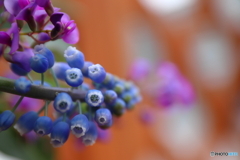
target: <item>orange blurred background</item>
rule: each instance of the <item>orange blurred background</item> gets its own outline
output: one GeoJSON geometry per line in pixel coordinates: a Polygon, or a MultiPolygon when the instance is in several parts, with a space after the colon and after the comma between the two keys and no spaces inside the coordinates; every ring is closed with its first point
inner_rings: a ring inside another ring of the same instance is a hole
{"type": "MultiPolygon", "coordinates": [[[[53,0],[54,6],[59,7],[77,22],[80,32],[80,41],[76,46],[86,55],[86,60],[103,65],[108,72],[126,78],[131,63],[137,58],[146,58],[155,64],[167,60],[176,64],[180,70],[192,83],[196,91],[197,98],[195,104],[187,109],[183,106],[176,106],[170,111],[151,106],[154,113],[154,122],[150,125],[143,124],[139,118],[140,108],[153,105],[149,98],[143,93],[143,102],[137,106],[135,110],[129,112],[118,120],[110,130],[111,136],[109,142],[98,142],[93,146],[82,148],[76,145],[76,139],[71,137],[63,147],[56,149],[56,160],[76,159],[99,160],[189,160],[226,159],[230,157],[210,157],[210,151],[223,152],[240,152],[240,115],[239,86],[240,74],[239,70],[240,32],[240,1],[234,0],[116,0],[71,0],[67,1],[53,0]]],[[[237,159],[240,157],[231,157],[237,159]]]]}

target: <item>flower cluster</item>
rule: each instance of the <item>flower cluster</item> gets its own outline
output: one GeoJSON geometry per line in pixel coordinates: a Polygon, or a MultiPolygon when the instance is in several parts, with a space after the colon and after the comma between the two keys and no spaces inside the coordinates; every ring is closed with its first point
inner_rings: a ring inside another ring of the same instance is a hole
{"type": "Polygon", "coordinates": [[[193,103],[195,99],[195,95],[193,87],[186,77],[183,76],[175,64],[167,61],[160,63],[157,67],[152,65],[151,63],[144,59],[139,59],[134,62],[130,68],[129,77],[131,79],[140,85],[146,94],[159,106],[163,107],[168,108],[176,104],[183,104],[184,106],[189,105],[193,103]]]}
{"type": "Polygon", "coordinates": [[[119,78],[107,72],[103,66],[85,60],[84,54],[74,47],[70,46],[64,51],[64,55],[66,62],[56,62],[54,54],[50,49],[46,47],[45,43],[59,39],[69,44],[74,44],[78,42],[79,38],[79,32],[75,23],[66,13],[60,12],[60,9],[53,6],[50,0],[0,0],[0,5],[5,13],[0,15],[4,23],[10,23],[11,27],[0,32],[0,53],[10,64],[10,68],[13,73],[21,77],[15,80],[0,77],[1,84],[6,84],[6,87],[0,87],[0,91],[11,93],[17,95],[21,95],[11,110],[6,110],[0,114],[0,132],[6,130],[12,126],[23,136],[33,131],[40,136],[49,136],[51,144],[55,147],[60,147],[66,142],[71,132],[76,138],[80,138],[83,144],[87,146],[94,144],[101,129],[108,129],[114,124],[114,117],[118,117],[124,114],[128,110],[132,109],[141,99],[138,88],[132,83],[119,78]],[[28,107],[23,110],[25,113],[18,118],[18,114],[15,112],[24,100],[31,98],[41,99],[44,100],[44,106],[38,111],[32,107],[28,107]],[[44,74],[50,70],[57,87],[53,87],[45,81],[44,74]],[[30,75],[33,72],[40,73],[41,80],[34,81],[30,75]],[[48,108],[52,102],[55,114],[48,114],[48,108]],[[23,32],[23,28],[26,23],[31,32],[23,32]],[[65,82],[70,88],[64,88],[60,87],[65,82]],[[93,84],[87,84],[84,79],[90,79],[93,84]],[[26,35],[29,39],[20,37],[26,35]],[[30,44],[29,38],[34,41],[30,44]],[[44,110],[44,116],[41,114],[44,110]]]}

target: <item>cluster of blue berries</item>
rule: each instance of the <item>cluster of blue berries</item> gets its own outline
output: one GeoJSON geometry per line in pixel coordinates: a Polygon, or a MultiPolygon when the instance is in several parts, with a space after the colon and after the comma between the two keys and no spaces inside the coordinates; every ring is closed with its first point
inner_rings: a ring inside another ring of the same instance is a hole
{"type": "MultiPolygon", "coordinates": [[[[74,101],[68,93],[64,92],[57,93],[53,103],[53,106],[58,116],[55,120],[52,120],[47,113],[50,101],[46,100],[42,111],[45,109],[44,116],[39,116],[39,112],[30,111],[22,115],[17,121],[13,127],[22,135],[34,130],[36,134],[41,136],[48,135],[51,139],[51,144],[55,147],[60,147],[66,142],[69,136],[70,132],[78,138],[81,138],[83,144],[87,146],[94,144],[98,136],[98,128],[107,129],[113,125],[113,117],[118,117],[124,114],[126,110],[132,109],[141,99],[141,98],[138,88],[131,82],[125,81],[111,74],[106,72],[104,68],[99,64],[94,64],[91,62],[85,61],[84,54],[75,48],[70,46],[65,50],[64,55],[67,63],[61,62],[56,62],[52,52],[42,44],[34,47],[34,53],[29,62],[23,63],[30,66],[32,70],[42,75],[42,80],[36,82],[23,77],[16,80],[14,86],[16,91],[22,95],[22,96],[12,110],[3,111],[0,115],[0,132],[5,130],[12,126],[16,118],[14,112],[26,93],[28,93],[31,89],[32,84],[47,87],[51,87],[49,84],[45,83],[43,73],[50,69],[56,81],[61,80],[66,82],[70,86],[72,91],[77,90],[83,91],[85,94],[85,98],[80,98],[74,101]],[[84,83],[84,78],[92,79],[92,84],[84,83]],[[85,105],[85,110],[83,109],[85,105]]],[[[11,70],[16,74],[22,76],[27,76],[29,72],[19,65],[14,63],[11,66],[11,70]]],[[[60,84],[56,83],[57,87],[60,84]]]]}

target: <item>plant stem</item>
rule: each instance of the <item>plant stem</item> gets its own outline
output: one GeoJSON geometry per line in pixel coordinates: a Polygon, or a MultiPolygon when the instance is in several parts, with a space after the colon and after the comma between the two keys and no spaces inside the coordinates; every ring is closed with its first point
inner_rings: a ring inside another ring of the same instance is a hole
{"type": "Polygon", "coordinates": [[[68,88],[50,87],[43,86],[39,85],[36,85],[32,84],[30,89],[27,93],[23,94],[16,91],[14,87],[14,84],[15,80],[7,78],[1,77],[0,75],[0,91],[22,96],[39,99],[45,100],[52,101],[55,99],[57,93],[65,92],[66,93],[70,95],[73,100],[73,101],[80,100],[83,102],[85,102],[86,91],[80,89],[76,89],[72,91],[68,88]]]}
{"type": "Polygon", "coordinates": [[[64,113],[63,117],[63,121],[66,121],[67,115],[67,113],[64,113]]]}
{"type": "Polygon", "coordinates": [[[45,101],[45,105],[44,108],[45,108],[44,112],[44,116],[47,116],[48,114],[48,106],[49,102],[47,101],[45,101]]]}
{"type": "Polygon", "coordinates": [[[43,105],[37,113],[39,114],[45,109],[45,105],[43,105]]]}
{"type": "Polygon", "coordinates": [[[12,112],[16,112],[15,111],[21,102],[23,100],[24,96],[21,96],[18,100],[14,107],[13,106],[12,112]]]}
{"type": "Polygon", "coordinates": [[[81,102],[78,100],[77,99],[77,103],[79,110],[79,114],[82,114],[81,102]]]}
{"type": "Polygon", "coordinates": [[[28,73],[27,75],[28,79],[32,82],[30,83],[33,83],[33,79],[32,78],[28,73]]]}
{"type": "Polygon", "coordinates": [[[41,84],[43,87],[44,83],[44,73],[41,73],[41,84]]]}
{"type": "Polygon", "coordinates": [[[38,30],[40,31],[28,32],[23,32],[18,34],[23,35],[30,35],[40,33],[44,33],[42,32],[47,33],[52,31],[50,30],[38,30]]]}
{"type": "Polygon", "coordinates": [[[59,84],[56,76],[55,73],[51,67],[50,70],[50,71],[54,79],[54,81],[57,87],[59,87],[59,84]]]}

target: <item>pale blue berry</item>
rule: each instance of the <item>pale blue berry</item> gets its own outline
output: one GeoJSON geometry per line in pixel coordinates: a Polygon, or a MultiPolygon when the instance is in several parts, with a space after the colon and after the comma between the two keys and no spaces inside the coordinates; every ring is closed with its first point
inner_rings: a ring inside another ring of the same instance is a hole
{"type": "Polygon", "coordinates": [[[30,61],[30,65],[32,69],[33,70],[38,73],[43,73],[48,69],[49,65],[48,61],[46,57],[40,54],[36,54],[32,57],[31,57],[30,61]]]}
{"type": "Polygon", "coordinates": [[[70,67],[74,68],[78,68],[79,69],[83,68],[84,64],[84,58],[85,60],[83,53],[76,49],[75,47],[70,46],[65,50],[64,54],[65,52],[64,56],[66,60],[70,67]]]}
{"type": "Polygon", "coordinates": [[[106,72],[104,68],[99,64],[95,64],[97,65],[92,65],[88,67],[88,77],[93,81],[97,83],[99,83],[103,82],[106,76],[106,72]]]}
{"type": "Polygon", "coordinates": [[[93,89],[94,90],[89,90],[86,95],[85,100],[88,105],[94,107],[100,106],[103,102],[104,101],[104,97],[101,91],[93,89]]]}
{"type": "Polygon", "coordinates": [[[64,113],[71,109],[73,105],[72,98],[67,93],[61,92],[63,93],[58,93],[54,101],[53,105],[56,111],[61,112],[59,113],[64,113]]]}
{"type": "Polygon", "coordinates": [[[66,74],[64,75],[66,75],[65,80],[67,84],[73,87],[77,87],[81,85],[83,82],[83,76],[81,70],[77,68],[73,68],[66,70],[66,74]]]}

